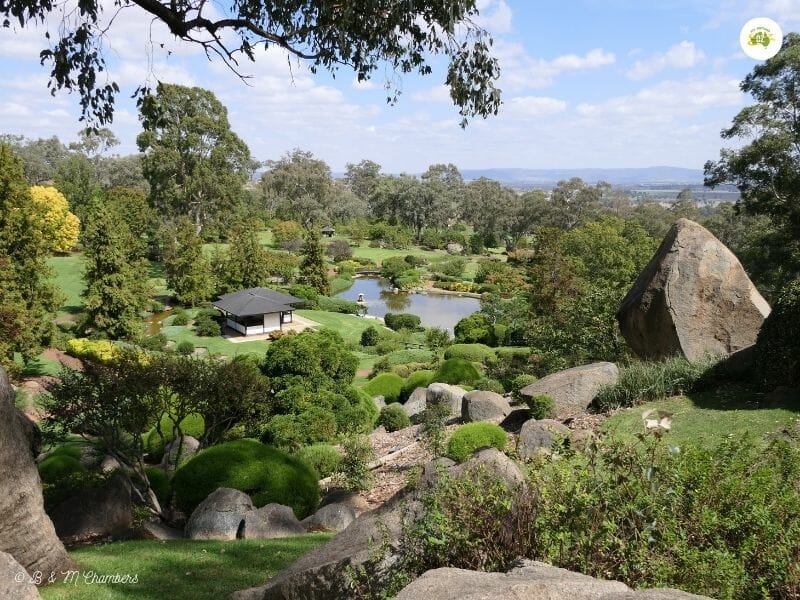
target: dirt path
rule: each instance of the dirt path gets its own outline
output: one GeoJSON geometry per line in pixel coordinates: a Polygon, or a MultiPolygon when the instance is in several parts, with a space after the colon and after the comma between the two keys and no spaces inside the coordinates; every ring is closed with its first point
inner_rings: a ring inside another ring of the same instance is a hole
{"type": "MultiPolygon", "coordinates": [[[[50,385],[57,381],[56,377],[45,375],[25,377],[21,382],[18,387],[23,390],[27,398],[26,404],[23,411],[32,421],[38,422],[46,416],[46,412],[35,403],[34,398],[37,396],[46,392],[50,385]]],[[[81,369],[82,365],[81,361],[74,357],[68,355],[62,351],[54,348],[50,348],[45,350],[42,354],[44,358],[55,361],[72,369],[81,369]]]]}

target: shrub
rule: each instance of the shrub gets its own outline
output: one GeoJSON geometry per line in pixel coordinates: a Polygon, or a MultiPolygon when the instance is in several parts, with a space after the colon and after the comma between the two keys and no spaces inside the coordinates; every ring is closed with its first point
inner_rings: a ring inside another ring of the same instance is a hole
{"type": "Polygon", "coordinates": [[[695,385],[712,366],[718,362],[718,358],[709,358],[703,361],[691,362],[682,357],[675,357],[656,362],[639,362],[622,369],[617,384],[602,388],[594,402],[595,406],[602,410],[633,406],[640,403],[662,399],[692,390],[695,385]]]}
{"type": "Polygon", "coordinates": [[[447,346],[451,341],[450,334],[446,329],[438,327],[428,327],[425,332],[425,342],[428,347],[434,351],[447,346]]]}
{"type": "Polygon", "coordinates": [[[167,342],[166,336],[162,333],[159,333],[154,335],[143,337],[138,343],[139,346],[146,350],[153,351],[163,351],[167,342]]]}
{"type": "Polygon", "coordinates": [[[504,394],[506,391],[502,383],[495,379],[488,378],[484,378],[475,383],[474,388],[476,390],[489,391],[494,392],[500,394],[504,394]]]}
{"type": "Polygon", "coordinates": [[[389,403],[398,401],[403,387],[403,380],[400,376],[393,373],[381,373],[372,379],[361,389],[371,397],[383,396],[386,402],[389,403]]]}
{"type": "Polygon", "coordinates": [[[191,341],[185,340],[180,342],[179,342],[175,348],[175,350],[178,354],[185,355],[190,355],[194,353],[195,349],[194,345],[191,341]]]}
{"type": "Polygon", "coordinates": [[[417,349],[411,350],[394,350],[379,359],[375,364],[373,368],[375,372],[387,371],[398,365],[417,363],[428,364],[434,360],[435,356],[433,352],[429,350],[417,349]]]}
{"type": "Polygon", "coordinates": [[[382,425],[389,432],[394,432],[405,428],[411,426],[411,421],[401,405],[394,403],[386,406],[381,409],[380,415],[378,421],[378,425],[382,425]]]}
{"type": "Polygon", "coordinates": [[[403,257],[390,257],[382,261],[381,266],[381,276],[392,281],[406,272],[413,268],[403,257]]]}
{"type": "Polygon", "coordinates": [[[169,503],[172,491],[170,483],[163,469],[159,467],[151,466],[145,469],[150,486],[163,509],[169,503]]]}
{"type": "Polygon", "coordinates": [[[59,454],[45,458],[38,466],[38,470],[43,483],[50,484],[55,484],[60,480],[68,477],[74,474],[82,474],[87,472],[86,468],[77,459],[65,454],[59,454]]]}
{"type": "Polygon", "coordinates": [[[458,462],[462,462],[469,457],[478,449],[484,447],[494,447],[501,451],[505,449],[507,441],[506,433],[499,425],[487,422],[474,422],[459,426],[453,433],[447,445],[447,455],[452,459],[458,462]]]}
{"type": "Polygon", "coordinates": [[[324,443],[318,443],[303,447],[294,455],[300,460],[312,468],[317,474],[320,479],[328,477],[339,471],[342,460],[342,454],[334,446],[324,443]]]}
{"type": "Polygon", "coordinates": [[[551,396],[544,394],[531,397],[526,400],[526,402],[530,410],[531,417],[538,420],[552,418],[554,413],[555,403],[554,399],[551,396]]]}
{"type": "Polygon", "coordinates": [[[419,284],[421,280],[420,272],[413,271],[408,271],[399,277],[395,278],[394,282],[397,287],[401,289],[408,289],[413,287],[419,284]]]}
{"type": "Polygon", "coordinates": [[[209,317],[201,317],[199,314],[195,321],[195,334],[201,337],[215,337],[221,335],[221,330],[220,326],[216,321],[209,317]]]}
{"type": "Polygon", "coordinates": [[[325,250],[325,254],[337,262],[346,260],[352,257],[352,251],[348,242],[344,240],[332,240],[327,246],[325,250]]]}
{"type": "Polygon", "coordinates": [[[417,268],[423,266],[428,263],[426,257],[412,255],[408,255],[404,257],[404,261],[413,268],[417,268]]]}
{"type": "Polygon", "coordinates": [[[293,450],[310,443],[325,442],[332,440],[335,436],[337,431],[336,419],[333,413],[327,406],[304,406],[296,411],[271,416],[262,428],[261,435],[261,441],[286,450],[293,450]]]}
{"type": "Polygon", "coordinates": [[[511,391],[514,398],[518,401],[522,399],[520,392],[523,388],[536,382],[539,379],[534,375],[526,373],[522,373],[515,376],[511,381],[511,391]]]}
{"type": "Polygon", "coordinates": [[[172,480],[176,506],[186,514],[190,514],[202,500],[219,487],[227,487],[246,492],[250,495],[255,506],[260,507],[272,502],[290,506],[300,520],[316,510],[319,499],[319,492],[317,476],[313,469],[300,460],[273,448],[252,440],[237,440],[209,448],[196,455],[176,472],[172,480]]]}
{"type": "Polygon", "coordinates": [[[770,388],[781,386],[794,387],[800,385],[800,279],[787,286],[780,294],[769,315],[761,326],[754,351],[755,372],[760,383],[770,388]]]}
{"type": "Polygon", "coordinates": [[[372,482],[372,476],[368,466],[373,457],[373,452],[368,438],[362,435],[353,435],[345,438],[342,444],[343,450],[343,455],[337,480],[339,486],[347,490],[360,492],[370,489],[372,482]]]}
{"type": "Polygon", "coordinates": [[[324,296],[319,296],[318,301],[319,310],[334,312],[345,314],[357,314],[359,311],[359,306],[357,302],[339,298],[332,298],[324,296]]]}
{"type": "Polygon", "coordinates": [[[452,384],[468,383],[476,381],[480,379],[481,375],[475,366],[470,362],[464,359],[456,358],[452,358],[444,361],[434,375],[433,380],[437,382],[452,384]]]}
{"type": "Polygon", "coordinates": [[[467,259],[463,257],[453,257],[431,264],[428,268],[433,273],[439,273],[451,277],[462,278],[467,263],[467,259]]]}
{"type": "Polygon", "coordinates": [[[410,396],[417,387],[426,387],[433,382],[434,371],[430,370],[420,370],[410,374],[403,384],[400,396],[400,401],[404,403],[410,396]]]}
{"type": "Polygon", "coordinates": [[[364,330],[361,335],[360,342],[361,346],[370,347],[374,346],[378,343],[379,337],[379,332],[374,326],[370,326],[364,330]]]}
{"type": "Polygon", "coordinates": [[[100,487],[105,480],[104,476],[93,472],[89,472],[85,470],[70,470],[66,471],[56,478],[48,482],[43,481],[42,487],[44,506],[47,511],[51,510],[67,499],[74,496],[83,490],[100,487]]]}
{"type": "Polygon", "coordinates": [[[480,362],[485,364],[496,357],[496,351],[485,344],[475,343],[457,343],[448,347],[444,355],[444,359],[459,358],[467,360],[471,362],[480,362]]]}
{"type": "Polygon", "coordinates": [[[187,326],[189,322],[188,314],[184,312],[179,314],[175,314],[172,319],[171,324],[173,326],[187,326]]]}
{"type": "Polygon", "coordinates": [[[66,353],[77,358],[87,358],[98,362],[107,363],[112,361],[119,355],[119,351],[115,345],[110,340],[93,340],[85,338],[74,338],[67,341],[66,346],[66,353]]]}
{"type": "Polygon", "coordinates": [[[286,289],[287,293],[298,298],[305,300],[304,308],[311,309],[318,309],[319,292],[311,286],[303,284],[294,284],[287,287],[286,289]]]}
{"type": "Polygon", "coordinates": [[[387,313],[384,317],[384,322],[386,326],[395,331],[402,329],[407,329],[413,331],[420,329],[420,317],[416,315],[403,313],[387,313]]]}
{"type": "Polygon", "coordinates": [[[67,456],[79,461],[82,456],[82,448],[86,447],[87,445],[81,442],[66,442],[55,447],[47,452],[47,457],[60,456],[67,456]]]}
{"type": "MultiPolygon", "coordinates": [[[[161,432],[161,437],[155,426],[144,434],[144,446],[145,452],[149,455],[151,460],[159,460],[163,454],[165,445],[174,439],[173,427],[173,423],[169,416],[165,415],[161,419],[159,425],[161,432]]],[[[181,430],[185,436],[190,436],[200,440],[205,431],[205,425],[203,417],[199,414],[189,414],[180,423],[181,430]]]]}
{"type": "Polygon", "coordinates": [[[493,328],[491,324],[483,313],[478,312],[461,319],[454,328],[456,342],[463,343],[480,343],[488,345],[496,345],[493,335],[493,328]]]}

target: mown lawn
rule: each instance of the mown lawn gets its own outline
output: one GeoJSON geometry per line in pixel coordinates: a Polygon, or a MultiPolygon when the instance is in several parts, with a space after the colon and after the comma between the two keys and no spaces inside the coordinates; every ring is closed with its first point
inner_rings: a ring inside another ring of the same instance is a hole
{"type": "Polygon", "coordinates": [[[214,600],[226,598],[231,592],[262,584],[296,559],[330,538],[327,533],[271,540],[203,541],[182,540],[168,541],[132,541],[85,547],[69,552],[80,568],[80,576],[75,583],[57,583],[39,590],[44,600],[163,600],[214,600]],[[85,578],[92,572],[99,576],[115,574],[137,576],[138,583],[86,583],[85,578]]]}
{"type": "Polygon", "coordinates": [[[64,301],[59,312],[73,314],[80,312],[82,306],[81,295],[84,288],[82,273],[84,267],[82,254],[76,253],[64,256],[53,256],[48,259],[48,264],[52,270],[54,275],[53,279],[56,287],[64,295],[64,301]]]}
{"type": "Polygon", "coordinates": [[[747,433],[755,438],[763,438],[769,434],[778,431],[800,419],[800,402],[790,401],[764,406],[764,398],[739,390],[718,390],[709,393],[681,396],[647,403],[621,411],[609,418],[603,425],[603,431],[613,437],[629,440],[644,431],[643,414],[648,411],[664,411],[672,414],[671,430],[665,434],[664,439],[674,445],[696,444],[706,447],[713,447],[727,436],[739,437],[747,433]]]}

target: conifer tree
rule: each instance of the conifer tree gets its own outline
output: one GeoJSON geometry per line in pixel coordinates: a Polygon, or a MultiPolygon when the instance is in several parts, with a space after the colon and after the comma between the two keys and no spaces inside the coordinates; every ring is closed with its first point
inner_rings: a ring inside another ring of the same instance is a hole
{"type": "Polygon", "coordinates": [[[191,221],[187,217],[182,217],[164,230],[164,262],[167,284],[173,290],[178,301],[185,304],[194,305],[209,299],[213,291],[213,284],[209,262],[203,252],[202,241],[191,221]]]}
{"type": "Polygon", "coordinates": [[[300,278],[303,283],[316,289],[320,295],[330,296],[330,287],[319,233],[315,231],[310,230],[306,232],[305,241],[302,251],[303,257],[300,267],[300,278]]]}

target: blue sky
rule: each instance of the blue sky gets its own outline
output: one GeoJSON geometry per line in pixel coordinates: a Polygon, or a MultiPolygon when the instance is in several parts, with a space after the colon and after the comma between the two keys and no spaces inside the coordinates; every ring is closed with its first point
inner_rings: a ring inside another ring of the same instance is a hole
{"type": "MultiPolygon", "coordinates": [[[[122,142],[117,153],[134,152],[139,125],[134,105],[127,98],[141,82],[159,80],[211,88],[228,108],[232,127],[248,144],[256,159],[275,159],[296,146],[325,159],[336,172],[365,157],[377,161],[389,172],[419,172],[434,162],[453,162],[461,168],[516,167],[540,168],[677,166],[698,168],[717,155],[722,143],[719,133],[746,102],[737,85],[755,64],[738,47],[739,30],[749,18],[770,16],[786,31],[800,30],[800,0],[568,0],[535,2],[531,0],[479,0],[482,23],[492,32],[502,72],[499,83],[505,102],[498,117],[472,121],[465,131],[458,127],[459,117],[441,84],[444,78],[443,63],[436,63],[433,76],[403,78],[400,102],[386,105],[382,72],[370,85],[357,85],[351,73],[341,69],[335,79],[325,74],[311,75],[301,63],[289,68],[286,56],[277,50],[260,54],[256,63],[242,64],[243,72],[252,76],[249,86],[242,83],[218,61],[209,62],[199,49],[175,42],[161,24],[153,24],[139,8],[126,8],[115,20],[105,44],[111,75],[123,86],[113,129],[122,142]]],[[[63,92],[52,98],[46,87],[48,69],[39,65],[38,53],[46,44],[43,27],[21,31],[0,30],[0,132],[37,137],[55,135],[70,142],[80,128],[77,98],[63,92]]],[[[113,0],[103,0],[110,15],[113,0]]]]}

